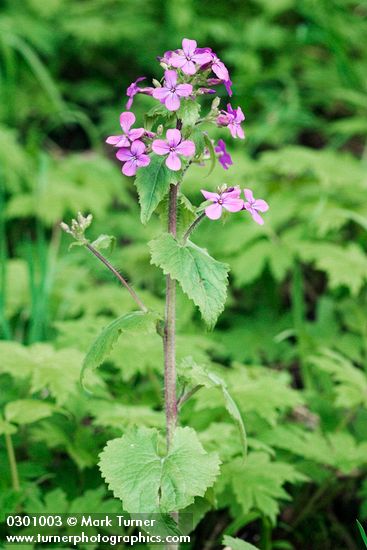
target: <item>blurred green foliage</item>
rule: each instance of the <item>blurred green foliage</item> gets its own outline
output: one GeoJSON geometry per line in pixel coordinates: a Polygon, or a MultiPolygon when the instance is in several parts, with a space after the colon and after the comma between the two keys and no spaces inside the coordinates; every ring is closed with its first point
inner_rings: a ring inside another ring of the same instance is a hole
{"type": "MultiPolygon", "coordinates": [[[[229,0],[220,4],[207,1],[109,0],[3,0],[0,9],[0,256],[1,406],[0,431],[4,435],[0,450],[0,511],[114,510],[120,506],[107,495],[95,463],[106,441],[130,425],[162,427],[162,354],[160,338],[153,334],[121,338],[103,368],[90,381],[94,394],[88,397],[78,384],[81,362],[93,338],[112,319],[134,308],[130,298],[84,250],[68,251],[69,240],[60,234],[59,223],[79,210],[95,215],[91,236],[110,232],[119,238],[111,259],[139,290],[145,302],[159,312],[163,309],[163,284],[158,269],[151,265],[147,243],[159,231],[161,220],[154,215],[147,226],[141,226],[135,191],[103,146],[104,136],[116,131],[127,85],[138,76],[159,77],[162,72],[154,57],[179,46],[182,37],[195,38],[200,46],[211,46],[229,67],[234,85],[233,105],[241,105],[247,116],[246,145],[228,142],[235,163],[226,174],[218,165],[210,176],[200,166],[192,170],[185,185],[192,201],[198,205],[200,186],[210,189],[225,181],[251,187],[272,205],[262,229],[234,215],[227,224],[202,222],[193,240],[232,266],[231,293],[226,310],[213,334],[205,331],[191,303],[179,293],[178,360],[191,355],[197,363],[209,365],[224,379],[246,420],[250,451],[246,467],[241,462],[241,445],[218,388],[204,388],[182,409],[182,423],[195,427],[206,450],[214,450],[220,441],[222,474],[212,493],[194,504],[197,526],[191,548],[219,548],[222,533],[243,538],[266,550],[277,548],[307,550],[311,532],[313,550],[357,549],[355,518],[367,519],[367,398],[367,228],[366,127],[367,4],[352,0],[229,0]],[[15,447],[21,492],[12,488],[5,442],[10,437],[15,447]],[[216,510],[199,522],[213,505],[216,510]]],[[[133,106],[139,120],[154,100],[138,95],[133,106]]]]}

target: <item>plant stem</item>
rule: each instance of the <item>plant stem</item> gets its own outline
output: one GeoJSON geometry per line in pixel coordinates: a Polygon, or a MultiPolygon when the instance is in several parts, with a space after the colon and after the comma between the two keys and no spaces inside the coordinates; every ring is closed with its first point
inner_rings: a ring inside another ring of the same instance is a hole
{"type": "MultiPolygon", "coordinates": [[[[177,420],[176,381],[175,347],[176,297],[176,282],[167,274],[166,281],[166,307],[165,314],[164,341],[164,356],[165,400],[166,416],[167,438],[167,449],[169,449],[172,441],[177,420]]],[[[176,185],[171,184],[169,194],[168,231],[176,238],[177,210],[177,194],[178,190],[176,185]]]]}
{"type": "Polygon", "coordinates": [[[5,434],[5,439],[7,452],[10,468],[11,473],[12,485],[14,491],[19,492],[20,490],[20,485],[18,472],[14,449],[12,441],[10,434],[5,434]]]}
{"type": "Polygon", "coordinates": [[[143,303],[132,288],[124,278],[111,263],[90,244],[86,242],[86,246],[90,252],[100,260],[116,277],[125,287],[128,291],[133,299],[137,304],[142,311],[146,313],[148,309],[143,303]]]}
{"type": "MultiPolygon", "coordinates": [[[[165,402],[166,424],[167,451],[169,451],[172,443],[177,420],[176,374],[175,340],[176,310],[176,281],[167,274],[166,281],[166,297],[165,320],[163,343],[164,349],[164,386],[165,402]]],[[[177,214],[177,203],[178,185],[171,184],[169,194],[168,231],[176,238],[177,214]]],[[[177,550],[179,545],[173,544],[166,544],[166,550],[177,550]]],[[[178,513],[176,512],[171,515],[178,523],[178,513]]]]}
{"type": "Polygon", "coordinates": [[[182,240],[183,242],[184,245],[191,234],[197,227],[205,217],[205,212],[203,212],[193,221],[185,233],[182,240]]]}

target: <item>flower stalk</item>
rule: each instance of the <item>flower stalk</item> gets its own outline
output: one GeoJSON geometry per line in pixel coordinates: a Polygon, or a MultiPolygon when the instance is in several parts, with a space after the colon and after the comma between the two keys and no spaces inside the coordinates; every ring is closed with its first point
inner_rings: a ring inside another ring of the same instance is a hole
{"type": "Polygon", "coordinates": [[[13,443],[10,434],[5,434],[5,440],[8,458],[11,473],[12,485],[14,491],[19,492],[20,490],[20,484],[17,466],[14,449],[13,443]]]}

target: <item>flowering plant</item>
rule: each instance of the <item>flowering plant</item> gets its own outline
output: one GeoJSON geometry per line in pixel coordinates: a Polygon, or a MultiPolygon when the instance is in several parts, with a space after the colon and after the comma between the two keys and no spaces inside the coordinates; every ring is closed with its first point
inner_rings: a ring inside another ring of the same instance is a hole
{"type": "Polygon", "coordinates": [[[177,366],[175,349],[176,321],[176,282],[197,306],[206,324],[212,329],[224,307],[229,268],[192,242],[192,233],[205,218],[214,223],[226,212],[246,217],[248,213],[257,224],[265,223],[259,212],[267,212],[268,206],[264,200],[254,198],[252,191],[235,183],[219,185],[217,190],[200,190],[205,200],[195,208],[184,195],[183,179],[191,165],[218,161],[226,171],[234,164],[222,138],[215,144],[209,137],[207,127],[227,128],[232,138],[245,139],[242,124],[245,118],[240,106],[234,108],[229,102],[226,109],[219,110],[220,100],[216,95],[207,114],[201,114],[200,98],[208,94],[217,95],[216,86],[223,85],[231,97],[232,85],[227,67],[209,47],[199,48],[195,40],[183,39],[181,49],[166,52],[159,60],[164,72],[161,81],[153,80],[153,87],[141,87],[145,77],[140,77],[128,87],[126,111],[119,116],[123,134],[109,136],[106,141],[114,147],[124,175],[134,176],[141,209],[141,222],[146,225],[157,208],[167,221],[165,231],[149,243],[152,264],[161,268],[166,278],[166,304],[164,317],[148,309],[132,287],[100,252],[110,244],[110,237],[102,236],[92,244],[84,234],[92,219],[81,215],[70,226],[62,224],[63,229],[72,235],[78,244],[86,247],[111,270],[130,293],[140,310],[121,316],[104,329],[87,354],[82,371],[82,381],[88,371],[100,366],[121,333],[157,331],[162,337],[164,350],[164,403],[166,415],[166,448],[163,456],[159,450],[160,433],[153,429],[137,429],[109,442],[101,455],[100,468],[113,493],[122,500],[124,509],[131,513],[138,512],[175,514],[191,505],[196,497],[203,497],[218,475],[220,462],[216,453],[206,453],[193,428],[178,426],[178,415],[185,402],[202,387],[219,387],[223,393],[227,409],[238,427],[245,456],[247,448],[246,432],[241,414],[221,378],[195,363],[189,355],[177,366]],[[138,94],[150,95],[154,106],[147,114],[145,127],[134,128],[135,116],[130,110],[138,94]],[[187,224],[185,228],[178,227],[177,220],[184,211],[187,224]]]}

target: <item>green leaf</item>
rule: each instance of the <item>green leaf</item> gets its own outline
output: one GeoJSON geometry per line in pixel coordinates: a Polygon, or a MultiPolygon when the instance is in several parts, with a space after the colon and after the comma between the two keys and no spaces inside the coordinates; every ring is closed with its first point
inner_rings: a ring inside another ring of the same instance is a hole
{"type": "Polygon", "coordinates": [[[203,152],[205,147],[205,135],[201,129],[196,127],[189,133],[188,139],[192,140],[195,144],[195,157],[199,157],[203,152]]]}
{"type": "Polygon", "coordinates": [[[138,331],[143,334],[154,332],[158,315],[155,313],[149,312],[145,313],[141,311],[135,311],[124,315],[115,320],[104,328],[100,334],[93,343],[88,352],[84,360],[81,375],[81,381],[83,382],[86,372],[97,368],[108,356],[112,350],[121,333],[134,333],[138,331]]]}
{"type": "Polygon", "coordinates": [[[139,200],[141,208],[141,220],[143,224],[147,223],[160,202],[168,192],[171,183],[176,183],[178,180],[178,172],[171,171],[165,164],[166,156],[159,156],[154,153],[150,155],[151,161],[149,165],[138,169],[135,180],[135,184],[137,188],[139,196],[139,200]]]}
{"type": "Polygon", "coordinates": [[[177,117],[182,120],[183,126],[194,126],[198,119],[199,119],[200,107],[199,103],[189,99],[181,101],[180,107],[177,113],[177,117]]]}
{"type": "Polygon", "coordinates": [[[183,290],[199,308],[204,320],[210,328],[214,326],[219,315],[223,311],[226,298],[227,275],[229,269],[227,265],[215,260],[203,249],[198,247],[189,240],[186,245],[181,245],[170,234],[164,234],[157,239],[149,243],[152,263],[162,268],[164,273],[168,274],[179,282],[183,290]]]}
{"type": "Polygon", "coordinates": [[[249,543],[248,543],[241,539],[237,538],[235,538],[225,535],[223,539],[223,544],[225,544],[227,548],[224,550],[258,550],[256,547],[249,543]]]}
{"type": "Polygon", "coordinates": [[[367,547],[367,536],[363,527],[359,521],[357,520],[356,520],[358,527],[359,530],[363,541],[366,547],[367,547]]]}
{"type": "Polygon", "coordinates": [[[224,400],[226,408],[230,415],[236,423],[240,433],[244,456],[246,457],[247,453],[247,436],[243,418],[237,405],[230,393],[225,382],[217,375],[208,371],[203,367],[198,365],[191,357],[186,357],[181,363],[178,368],[178,373],[183,379],[192,384],[192,386],[217,387],[221,390],[224,400]]]}
{"type": "Polygon", "coordinates": [[[206,489],[212,486],[219,472],[220,460],[216,454],[209,454],[204,450],[193,429],[187,427],[176,429],[170,449],[167,455],[161,457],[158,451],[158,432],[153,429],[139,428],[126,434],[122,437],[108,442],[100,457],[99,465],[103,476],[116,497],[122,500],[124,511],[141,513],[158,512],[167,513],[180,510],[192,504],[196,496],[204,496],[206,489]]]}
{"type": "Polygon", "coordinates": [[[286,482],[291,482],[306,481],[305,476],[299,473],[292,465],[281,462],[272,462],[267,454],[258,452],[250,453],[245,463],[237,457],[225,467],[225,476],[229,475],[232,485],[232,489],[241,508],[242,513],[246,514],[251,510],[256,509],[260,511],[274,523],[279,510],[279,499],[288,500],[290,497],[283,487],[286,482]]]}
{"type": "Polygon", "coordinates": [[[108,249],[113,250],[114,247],[116,242],[116,238],[114,236],[102,234],[93,242],[92,241],[92,246],[98,250],[99,251],[104,249],[108,249]]]}
{"type": "Polygon", "coordinates": [[[23,424],[29,424],[50,416],[59,409],[52,404],[36,400],[28,399],[23,399],[10,402],[5,407],[5,417],[7,421],[22,425],[23,424]]]}

